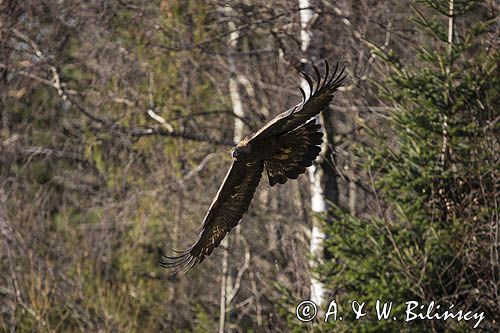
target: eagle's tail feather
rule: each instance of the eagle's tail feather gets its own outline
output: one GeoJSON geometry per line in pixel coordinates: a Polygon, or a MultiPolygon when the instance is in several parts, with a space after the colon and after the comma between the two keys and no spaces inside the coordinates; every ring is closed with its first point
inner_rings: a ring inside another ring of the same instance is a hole
{"type": "Polygon", "coordinates": [[[315,123],[314,118],[305,124],[281,136],[279,139],[282,145],[278,153],[271,159],[265,161],[266,171],[268,175],[270,186],[273,186],[278,183],[283,184],[289,179],[297,179],[299,175],[305,172],[307,167],[311,166],[313,162],[321,151],[322,138],[323,134],[320,130],[320,125],[315,123]]]}

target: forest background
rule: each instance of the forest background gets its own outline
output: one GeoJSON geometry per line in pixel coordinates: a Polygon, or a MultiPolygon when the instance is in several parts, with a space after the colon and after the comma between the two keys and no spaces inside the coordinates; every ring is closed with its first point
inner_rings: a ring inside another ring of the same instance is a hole
{"type": "Polygon", "coordinates": [[[217,332],[361,331],[366,332],[469,332],[475,321],[416,321],[409,323],[378,321],[372,314],[361,320],[302,323],[295,318],[296,304],[312,297],[319,303],[335,298],[339,304],[365,299],[372,310],[376,299],[394,301],[397,314],[402,314],[405,301],[436,302],[486,314],[477,331],[500,331],[499,182],[499,41],[498,2],[484,0],[372,1],[283,0],[233,1],[209,0],[18,1],[0,0],[0,330],[8,332],[217,332]],[[174,276],[158,265],[159,252],[189,246],[230,164],[230,148],[236,139],[255,130],[267,120],[299,102],[300,70],[312,74],[311,63],[324,70],[323,59],[346,66],[348,79],[321,118],[326,144],[315,166],[297,180],[270,188],[264,177],[241,224],[208,259],[184,276],[174,276]]]}

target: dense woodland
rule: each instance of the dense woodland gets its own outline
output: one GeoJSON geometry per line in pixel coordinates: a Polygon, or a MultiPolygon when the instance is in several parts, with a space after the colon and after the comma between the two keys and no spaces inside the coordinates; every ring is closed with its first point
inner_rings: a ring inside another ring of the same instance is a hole
{"type": "Polygon", "coordinates": [[[499,160],[499,3],[493,0],[355,1],[308,0],[210,0],[0,1],[0,331],[11,332],[421,332],[470,332],[476,321],[439,320],[377,321],[372,312],[360,321],[348,316],[342,321],[324,323],[320,317],[306,324],[295,319],[295,308],[300,301],[310,298],[313,281],[324,287],[323,302],[335,299],[344,310],[350,300],[366,301],[371,310],[378,298],[393,302],[400,318],[406,301],[434,302],[485,314],[476,332],[500,331],[499,160]],[[324,71],[323,59],[345,66],[348,78],[320,119],[327,142],[313,169],[296,180],[270,188],[264,175],[248,212],[223,245],[186,275],[175,275],[158,265],[160,253],[187,247],[195,240],[199,226],[230,164],[233,141],[261,127],[268,119],[300,102],[301,71],[312,74],[312,63],[324,71]],[[313,226],[325,233],[319,248],[312,247],[313,226]],[[319,210],[314,207],[318,194],[327,206],[319,210]]]}

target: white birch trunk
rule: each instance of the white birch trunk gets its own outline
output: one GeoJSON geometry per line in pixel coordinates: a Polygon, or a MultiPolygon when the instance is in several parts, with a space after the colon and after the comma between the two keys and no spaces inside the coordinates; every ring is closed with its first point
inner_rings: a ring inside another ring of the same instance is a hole
{"type": "MultiPolygon", "coordinates": [[[[224,333],[226,322],[225,316],[227,307],[228,295],[232,294],[230,277],[228,274],[228,261],[229,253],[228,249],[229,241],[229,234],[227,234],[225,238],[222,240],[221,245],[223,252],[222,272],[221,283],[220,311],[219,326],[219,333],[224,333]]],[[[238,88],[238,80],[232,75],[229,80],[229,93],[234,114],[238,116],[234,118],[234,133],[233,140],[236,144],[243,138],[244,124],[241,119],[244,115],[244,110],[238,88]]],[[[229,44],[232,49],[236,49],[239,33],[235,29],[235,24],[231,21],[228,23],[229,29],[233,31],[229,36],[229,44]]],[[[235,73],[235,67],[232,57],[229,60],[231,72],[235,73]]]]}
{"type": "Polygon", "coordinates": [[[305,8],[309,8],[310,6],[309,0],[299,0],[299,6],[300,10],[301,32],[301,49],[304,53],[308,49],[312,36],[312,32],[307,29],[314,12],[312,9],[303,9],[305,8]]]}
{"type": "MultiPolygon", "coordinates": [[[[323,177],[324,173],[316,163],[308,169],[311,186],[311,208],[314,213],[319,216],[323,215],[327,208],[324,192],[323,177]]],[[[313,9],[304,9],[310,7],[309,0],[299,0],[301,28],[301,50],[305,53],[308,49],[311,42],[312,34],[308,27],[314,13],[313,9]]],[[[313,219],[313,223],[310,246],[310,251],[314,258],[321,258],[323,250],[322,243],[325,238],[325,234],[322,230],[321,223],[316,216],[313,219]]],[[[312,274],[310,282],[311,288],[311,300],[318,305],[324,303],[325,291],[323,283],[312,274]]],[[[303,78],[301,86],[305,89],[309,89],[307,82],[303,78]]],[[[312,259],[309,266],[314,269],[315,263],[312,259]]],[[[320,121],[318,116],[317,121],[320,121]]]]}
{"type": "MultiPolygon", "coordinates": [[[[449,8],[448,15],[448,38],[447,53],[449,62],[446,68],[448,90],[450,90],[451,84],[451,75],[450,77],[452,62],[453,39],[454,29],[454,0],[448,0],[449,8]]],[[[448,131],[447,133],[448,123],[447,125],[448,119],[445,112],[442,116],[442,136],[443,140],[441,152],[441,164],[444,171],[446,164],[446,157],[448,146],[448,131]]],[[[449,100],[449,91],[447,97],[449,100]]]]}
{"type": "MultiPolygon", "coordinates": [[[[320,216],[326,211],[326,202],[323,190],[323,172],[315,163],[313,166],[308,169],[311,185],[310,192],[311,190],[311,208],[314,213],[320,216]]],[[[317,216],[313,216],[313,224],[311,236],[310,249],[311,254],[316,258],[321,258],[323,249],[322,243],[325,239],[325,235],[323,231],[317,216]]],[[[311,295],[310,299],[316,304],[319,305],[324,303],[325,293],[325,289],[323,284],[320,280],[316,278],[314,273],[311,273],[311,278],[310,282],[311,288],[311,295]]],[[[310,264],[311,270],[315,265],[315,261],[311,259],[310,264]]]]}

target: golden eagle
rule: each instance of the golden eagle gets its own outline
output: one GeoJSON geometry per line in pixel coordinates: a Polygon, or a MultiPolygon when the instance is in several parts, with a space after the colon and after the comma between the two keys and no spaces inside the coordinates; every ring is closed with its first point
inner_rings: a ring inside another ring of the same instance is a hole
{"type": "Polygon", "coordinates": [[[299,88],[303,98],[301,103],[278,115],[255,133],[246,137],[232,149],[232,164],[202,223],[200,233],[195,243],[184,251],[175,251],[178,256],[169,256],[163,255],[159,263],[164,267],[170,268],[180,266],[186,271],[198,263],[202,262],[220,243],[227,233],[237,225],[249,206],[264,169],[267,171],[270,187],[277,183],[284,184],[288,178],[297,179],[313,162],[321,151],[322,137],[321,127],[313,118],[328,106],[333,98],[333,94],[343,82],[346,76],[343,68],[337,75],[338,63],[335,68],[334,72],[330,77],[328,63],[325,59],[326,74],[323,82],[317,67],[313,65],[317,80],[317,84],[314,89],[312,78],[306,74],[302,73],[308,83],[310,92],[308,98],[302,88],[299,88]]]}

